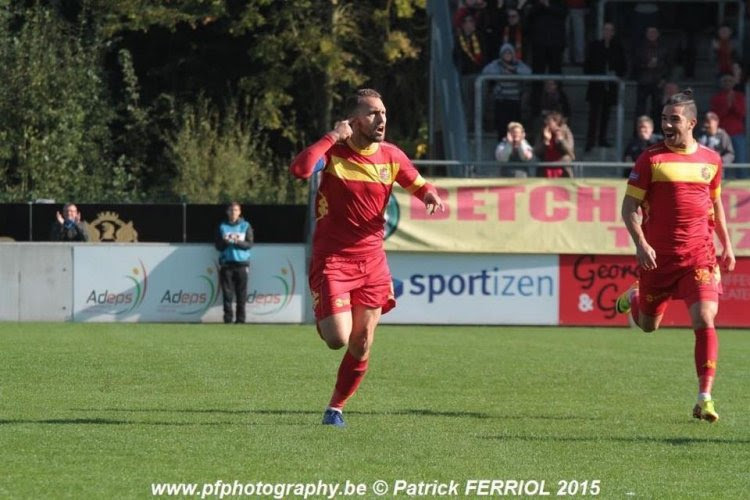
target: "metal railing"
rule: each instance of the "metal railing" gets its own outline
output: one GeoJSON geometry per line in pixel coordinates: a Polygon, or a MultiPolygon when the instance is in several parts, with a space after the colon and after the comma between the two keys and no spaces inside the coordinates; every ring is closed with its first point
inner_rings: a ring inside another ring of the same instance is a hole
{"type": "Polygon", "coordinates": [[[624,116],[625,81],[616,76],[604,75],[576,75],[547,74],[543,75],[480,75],[475,79],[474,114],[475,160],[479,162],[482,158],[483,133],[484,83],[488,81],[511,81],[522,82],[555,80],[562,83],[567,82],[590,82],[613,83],[618,84],[618,100],[616,106],[616,128],[615,143],[616,157],[621,159],[623,150],[624,116]]]}
{"type": "MultiPolygon", "coordinates": [[[[556,162],[540,162],[536,161],[520,162],[478,161],[465,162],[450,160],[413,160],[414,165],[428,169],[428,175],[435,175],[435,167],[450,167],[463,173],[459,177],[472,177],[476,167],[496,167],[499,173],[503,167],[511,167],[522,170],[528,168],[529,177],[534,177],[532,169],[539,167],[558,167],[562,165],[571,167],[576,178],[598,177],[618,178],[623,171],[633,167],[634,162],[588,161],[556,162]],[[596,171],[605,171],[605,175],[587,175],[590,169],[596,171]]],[[[722,166],[724,170],[744,169],[750,172],[750,163],[733,163],[722,166]]]]}
{"type": "MultiPolygon", "coordinates": [[[[717,25],[723,22],[723,13],[725,4],[729,2],[736,3],[738,7],[737,38],[740,42],[738,46],[739,55],[742,55],[742,41],[744,40],[745,26],[745,7],[744,0],[650,0],[656,3],[717,3],[719,6],[717,25]]],[[[636,3],[644,0],[599,0],[597,7],[597,29],[598,37],[602,38],[602,30],[604,22],[606,5],[610,3],[619,2],[636,3]]]]}

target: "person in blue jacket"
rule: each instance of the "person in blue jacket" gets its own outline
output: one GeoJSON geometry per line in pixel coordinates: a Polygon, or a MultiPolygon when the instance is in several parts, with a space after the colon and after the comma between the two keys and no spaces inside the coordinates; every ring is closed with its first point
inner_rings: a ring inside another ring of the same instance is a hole
{"type": "Polygon", "coordinates": [[[220,285],[223,297],[224,323],[233,323],[233,311],[232,304],[235,298],[237,302],[235,323],[244,323],[246,318],[245,310],[247,299],[247,289],[250,259],[254,236],[252,226],[241,215],[241,205],[237,202],[232,202],[227,207],[227,219],[220,224],[215,245],[220,254],[220,285]]]}

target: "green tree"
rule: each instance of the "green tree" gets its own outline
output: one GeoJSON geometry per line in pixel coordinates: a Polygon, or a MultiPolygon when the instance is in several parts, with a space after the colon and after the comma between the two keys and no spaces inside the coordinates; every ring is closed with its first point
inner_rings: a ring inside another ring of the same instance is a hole
{"type": "Polygon", "coordinates": [[[108,153],[110,145],[108,125],[111,115],[101,76],[100,45],[96,39],[86,40],[79,30],[66,25],[49,9],[37,5],[31,8],[4,9],[0,21],[0,103],[0,189],[8,199],[50,198],[89,201],[117,195],[122,185],[122,172],[110,167],[108,153]]]}
{"type": "Polygon", "coordinates": [[[169,155],[176,168],[177,174],[172,183],[172,191],[185,201],[197,203],[214,203],[221,201],[237,200],[256,203],[270,203],[301,202],[302,190],[291,188],[287,180],[279,178],[278,172],[269,167],[270,155],[258,133],[258,122],[252,114],[240,113],[235,101],[231,101],[221,113],[206,97],[200,97],[195,105],[185,105],[179,130],[169,142],[169,155]]]}

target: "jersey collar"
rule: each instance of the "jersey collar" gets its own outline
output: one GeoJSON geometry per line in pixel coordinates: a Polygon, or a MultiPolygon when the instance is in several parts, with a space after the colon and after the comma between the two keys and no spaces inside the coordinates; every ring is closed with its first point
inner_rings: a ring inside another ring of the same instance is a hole
{"type": "Polygon", "coordinates": [[[671,147],[664,141],[664,145],[671,151],[677,154],[681,154],[686,155],[695,153],[698,149],[698,144],[696,140],[691,146],[684,148],[675,148],[671,147]]]}
{"type": "Polygon", "coordinates": [[[379,148],[379,143],[375,142],[371,144],[366,148],[362,149],[358,148],[351,140],[352,139],[347,139],[346,143],[351,149],[357,153],[362,155],[367,156],[371,155],[377,152],[379,148]]]}

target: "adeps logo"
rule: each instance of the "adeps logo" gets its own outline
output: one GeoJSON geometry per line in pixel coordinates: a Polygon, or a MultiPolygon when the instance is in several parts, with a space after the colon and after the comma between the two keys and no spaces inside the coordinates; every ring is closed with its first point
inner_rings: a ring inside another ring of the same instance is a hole
{"type": "MultiPolygon", "coordinates": [[[[109,313],[120,315],[131,312],[141,306],[146,297],[148,289],[148,274],[145,266],[139,258],[138,261],[141,267],[133,267],[130,274],[123,276],[132,283],[133,287],[120,292],[110,291],[110,287],[107,287],[103,290],[92,289],[88,294],[85,303],[88,306],[104,309],[109,313]]],[[[113,289],[121,289],[124,287],[120,286],[113,289]]]]}
{"type": "MultiPolygon", "coordinates": [[[[265,316],[277,313],[287,307],[294,296],[296,289],[296,275],[294,267],[288,257],[286,260],[287,265],[281,267],[278,273],[272,276],[273,281],[276,285],[273,289],[269,289],[259,292],[256,288],[249,292],[247,302],[249,306],[249,313],[258,316],[265,316]]],[[[253,281],[251,274],[250,282],[251,286],[253,281]]]]}
{"type": "Polygon", "coordinates": [[[218,263],[214,263],[214,267],[207,267],[203,273],[194,276],[195,284],[188,289],[182,288],[177,290],[171,289],[167,289],[161,294],[161,298],[159,304],[159,309],[163,311],[175,311],[182,315],[201,315],[218,302],[219,293],[218,282],[218,263]]]}

